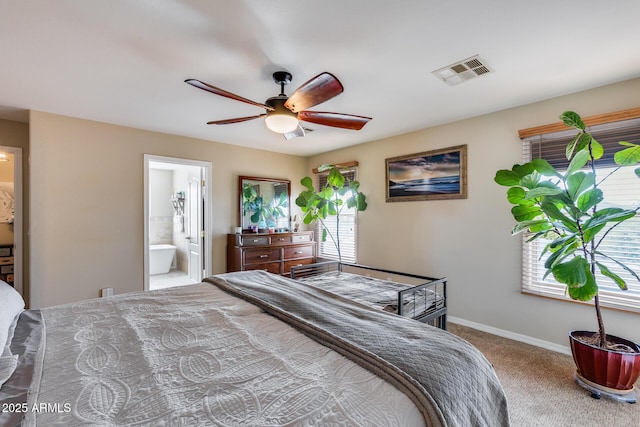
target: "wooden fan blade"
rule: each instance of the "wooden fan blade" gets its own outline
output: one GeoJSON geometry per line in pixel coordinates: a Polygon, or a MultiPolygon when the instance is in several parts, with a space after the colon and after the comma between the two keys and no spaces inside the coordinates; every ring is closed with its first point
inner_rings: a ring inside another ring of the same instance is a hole
{"type": "Polygon", "coordinates": [[[200,81],[196,79],[186,79],[185,82],[195,87],[211,93],[225,97],[259,107],[263,108],[269,111],[273,111],[273,108],[264,104],[253,101],[232,93],[200,81]]]}
{"type": "Polygon", "coordinates": [[[308,111],[303,111],[298,114],[298,119],[305,121],[323,125],[354,130],[359,130],[372,119],[369,117],[359,116],[339,113],[308,111]]]}
{"type": "Polygon", "coordinates": [[[207,122],[208,125],[220,125],[237,123],[255,119],[263,117],[267,115],[266,113],[254,116],[250,116],[237,118],[221,120],[207,122]]]}
{"type": "Polygon", "coordinates": [[[314,106],[326,101],[342,93],[344,89],[339,80],[334,76],[328,72],[324,72],[311,79],[299,87],[288,99],[285,103],[285,107],[294,112],[300,112],[314,106]]]}
{"type": "Polygon", "coordinates": [[[304,137],[305,135],[305,131],[299,124],[298,127],[293,131],[285,133],[283,135],[286,140],[289,140],[298,137],[304,137]]]}

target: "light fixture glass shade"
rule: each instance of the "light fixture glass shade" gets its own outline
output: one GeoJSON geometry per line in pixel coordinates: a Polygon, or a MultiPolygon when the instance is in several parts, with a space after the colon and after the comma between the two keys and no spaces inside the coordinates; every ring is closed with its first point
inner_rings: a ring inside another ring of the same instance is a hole
{"type": "Polygon", "coordinates": [[[298,126],[298,120],[294,115],[290,114],[285,114],[271,113],[266,117],[265,122],[267,127],[272,131],[278,133],[285,133],[294,131],[298,126]]]}

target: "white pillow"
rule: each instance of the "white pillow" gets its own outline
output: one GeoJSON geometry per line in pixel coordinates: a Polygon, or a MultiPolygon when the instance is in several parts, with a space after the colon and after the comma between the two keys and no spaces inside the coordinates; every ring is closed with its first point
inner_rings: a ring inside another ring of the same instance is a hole
{"type": "Polygon", "coordinates": [[[10,356],[0,357],[0,389],[4,383],[9,379],[17,367],[18,355],[12,355],[10,356]]]}
{"type": "Polygon", "coordinates": [[[0,281],[0,301],[2,306],[2,310],[0,310],[0,356],[3,353],[9,336],[13,336],[13,329],[15,326],[15,320],[19,314],[23,311],[25,304],[20,294],[12,287],[3,281],[0,281]]]}

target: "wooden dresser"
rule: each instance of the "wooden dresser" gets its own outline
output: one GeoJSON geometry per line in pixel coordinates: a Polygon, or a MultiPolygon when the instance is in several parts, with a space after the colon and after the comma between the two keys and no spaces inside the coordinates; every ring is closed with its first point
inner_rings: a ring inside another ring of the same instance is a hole
{"type": "Polygon", "coordinates": [[[289,275],[291,267],[304,264],[310,264],[316,261],[316,244],[314,240],[313,231],[304,231],[302,232],[290,232],[270,234],[228,234],[227,249],[227,272],[250,270],[265,270],[276,274],[289,275]]]}

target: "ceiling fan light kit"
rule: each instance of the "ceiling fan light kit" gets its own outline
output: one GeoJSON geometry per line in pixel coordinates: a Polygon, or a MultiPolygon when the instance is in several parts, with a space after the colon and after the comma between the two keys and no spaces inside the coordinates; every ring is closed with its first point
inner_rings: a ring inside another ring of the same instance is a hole
{"type": "Polygon", "coordinates": [[[297,137],[305,137],[305,131],[298,121],[305,121],[322,125],[353,130],[359,130],[372,118],[339,113],[309,111],[308,109],[332,98],[343,92],[343,86],[333,74],[326,72],[321,73],[303,84],[289,98],[284,92],[284,86],[291,82],[293,76],[285,71],[278,71],[272,74],[274,82],[280,86],[281,90],[279,95],[268,99],[262,104],[248,99],[200,81],[195,79],[188,79],[184,81],[197,88],[217,95],[263,108],[266,112],[259,115],[210,121],[206,124],[224,125],[246,121],[264,117],[267,128],[274,132],[281,134],[288,140],[297,137]]]}
{"type": "Polygon", "coordinates": [[[269,98],[265,103],[275,109],[272,111],[268,111],[265,119],[265,123],[268,129],[274,132],[282,134],[293,132],[299,125],[297,114],[286,108],[284,105],[287,99],[286,95],[279,95],[281,96],[269,98]]]}

